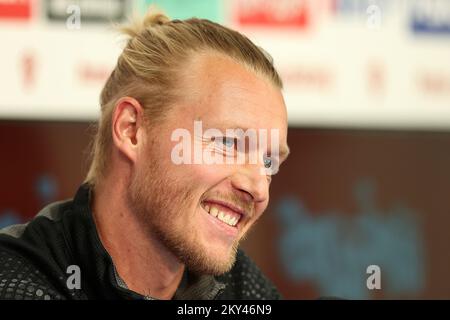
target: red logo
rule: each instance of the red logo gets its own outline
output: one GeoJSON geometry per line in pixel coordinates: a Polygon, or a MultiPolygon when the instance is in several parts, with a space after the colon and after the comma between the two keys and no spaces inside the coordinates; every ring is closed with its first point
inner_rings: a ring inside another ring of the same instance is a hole
{"type": "Polygon", "coordinates": [[[310,24],[311,14],[310,1],[300,0],[280,0],[276,1],[270,0],[242,0],[236,2],[237,20],[241,25],[250,25],[267,26],[271,27],[275,26],[298,27],[304,28],[310,24]]]}
{"type": "Polygon", "coordinates": [[[28,20],[31,16],[31,0],[0,0],[0,19],[11,19],[28,20]]]}

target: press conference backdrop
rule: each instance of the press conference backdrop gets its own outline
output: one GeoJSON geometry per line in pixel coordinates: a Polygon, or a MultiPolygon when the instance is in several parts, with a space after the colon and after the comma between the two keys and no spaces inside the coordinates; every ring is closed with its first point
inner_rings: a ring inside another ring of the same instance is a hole
{"type": "Polygon", "coordinates": [[[92,131],[90,127],[99,114],[98,95],[125,41],[113,31],[111,23],[119,23],[135,12],[144,12],[153,2],[174,18],[204,17],[238,29],[254,40],[271,55],[284,80],[284,92],[290,120],[289,143],[293,153],[271,185],[271,202],[266,213],[243,245],[287,298],[314,298],[318,296],[337,296],[347,298],[450,298],[450,256],[448,252],[450,215],[450,0],[369,0],[277,0],[195,0],[129,1],[123,0],[55,1],[0,1],[0,38],[3,44],[0,53],[0,169],[0,226],[27,221],[46,203],[73,196],[87,169],[87,151],[92,131]],[[367,289],[368,265],[378,265],[381,271],[381,289],[367,289]]]}

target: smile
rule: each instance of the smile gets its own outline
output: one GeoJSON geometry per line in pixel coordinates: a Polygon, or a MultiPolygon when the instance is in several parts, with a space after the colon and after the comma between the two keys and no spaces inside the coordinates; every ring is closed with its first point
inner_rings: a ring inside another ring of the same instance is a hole
{"type": "Polygon", "coordinates": [[[203,201],[202,204],[203,209],[210,215],[231,227],[235,227],[236,228],[243,215],[243,214],[233,209],[228,205],[224,203],[218,203],[211,201],[203,201]]]}

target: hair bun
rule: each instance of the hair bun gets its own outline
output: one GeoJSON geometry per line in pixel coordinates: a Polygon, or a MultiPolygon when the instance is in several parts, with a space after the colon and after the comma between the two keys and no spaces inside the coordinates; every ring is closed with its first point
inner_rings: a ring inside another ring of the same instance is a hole
{"type": "Polygon", "coordinates": [[[158,25],[162,25],[170,21],[170,19],[164,14],[160,12],[157,13],[149,14],[145,17],[143,22],[144,28],[151,27],[158,25]]]}
{"type": "Polygon", "coordinates": [[[149,10],[143,19],[139,19],[135,18],[127,25],[120,27],[120,31],[125,34],[133,38],[139,35],[145,30],[156,26],[160,26],[171,21],[169,17],[168,17],[163,13],[153,8],[153,9],[149,10]]]}

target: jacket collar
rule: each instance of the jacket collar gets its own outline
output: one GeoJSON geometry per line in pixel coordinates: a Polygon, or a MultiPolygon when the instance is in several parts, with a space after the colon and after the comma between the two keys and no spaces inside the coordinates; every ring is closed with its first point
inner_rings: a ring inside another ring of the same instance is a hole
{"type": "MultiPolygon", "coordinates": [[[[71,257],[84,273],[82,276],[82,288],[88,295],[99,296],[113,299],[117,298],[134,299],[153,299],[152,297],[144,296],[128,289],[125,282],[119,277],[111,257],[103,246],[99,237],[93,217],[90,205],[91,201],[92,190],[88,184],[82,184],[78,190],[72,202],[72,210],[64,215],[63,222],[68,242],[70,247],[71,257]]],[[[182,281],[175,294],[173,299],[212,299],[217,298],[224,289],[226,285],[216,280],[215,276],[205,275],[196,275],[185,269],[182,281]]]]}

